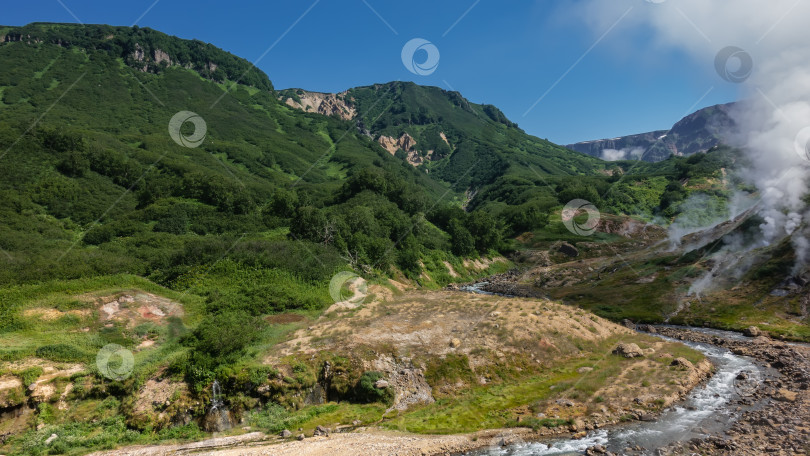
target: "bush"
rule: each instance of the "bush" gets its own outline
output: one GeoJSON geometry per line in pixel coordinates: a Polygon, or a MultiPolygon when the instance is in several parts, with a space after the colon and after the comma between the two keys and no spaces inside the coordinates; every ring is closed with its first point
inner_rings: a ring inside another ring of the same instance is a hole
{"type": "Polygon", "coordinates": [[[40,347],[36,350],[36,356],[56,362],[82,362],[87,360],[88,358],[87,354],[71,345],[63,344],[53,344],[40,347]]]}
{"type": "Polygon", "coordinates": [[[377,388],[374,383],[383,378],[383,373],[375,371],[368,371],[363,373],[355,388],[355,399],[360,402],[368,403],[377,402],[388,404],[392,403],[394,396],[393,388],[389,387],[385,388],[377,388]]]}
{"type": "Polygon", "coordinates": [[[18,374],[23,385],[26,391],[28,391],[28,386],[35,382],[43,372],[43,368],[36,366],[24,370],[18,374]]]}

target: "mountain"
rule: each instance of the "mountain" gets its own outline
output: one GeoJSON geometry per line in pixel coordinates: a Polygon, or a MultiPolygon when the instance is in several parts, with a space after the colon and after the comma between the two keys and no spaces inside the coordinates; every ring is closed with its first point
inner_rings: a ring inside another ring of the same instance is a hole
{"type": "MultiPolygon", "coordinates": [[[[689,372],[657,361],[640,372],[653,383],[616,386],[636,365],[613,354],[609,375],[598,370],[574,396],[565,388],[549,393],[624,341],[699,363],[703,357],[680,346],[650,339],[598,318],[662,321],[728,323],[721,293],[711,307],[692,304],[699,314],[673,314],[694,283],[715,273],[714,247],[752,238],[760,224],[754,218],[695,247],[668,249],[661,226],[684,214],[699,227],[729,213],[729,196],[743,185],[727,176],[741,156],[724,145],[690,157],[669,156],[656,163],[633,160],[604,161],[527,134],[494,106],[472,103],[457,93],[399,81],[330,94],[276,89],[267,76],[243,59],[196,40],[182,40],[148,28],[41,23],[0,29],[0,316],[0,452],[6,454],[75,454],[158,441],[197,440],[246,419],[249,426],[272,434],[302,428],[311,436],[321,426],[383,425],[425,433],[471,432],[482,426],[526,425],[566,432],[590,407],[569,406],[564,418],[526,418],[526,412],[555,416],[562,400],[585,404],[586,395],[612,409],[595,424],[616,423],[632,408],[646,414],[666,403],[636,404],[633,399],[651,392],[674,399],[689,372]],[[530,272],[519,285],[539,294],[579,303],[581,310],[545,300],[480,297],[437,289],[508,271],[517,263],[530,272]],[[561,208],[583,198],[601,212],[597,233],[573,231],[561,208]]],[[[780,330],[788,337],[810,339],[794,317],[808,318],[800,293],[809,281],[781,285],[792,259],[789,246],[757,256],[755,292],[737,296],[747,324],[769,319],[744,300],[776,291],[790,293],[791,308],[774,295],[767,312],[794,312],[780,330]]],[[[673,137],[701,131],[686,124],[673,137]]]]}
{"type": "Polygon", "coordinates": [[[493,105],[472,103],[457,92],[419,85],[409,82],[391,82],[355,88],[336,94],[326,94],[297,89],[282,90],[278,92],[280,100],[286,104],[308,112],[315,112],[355,121],[359,130],[374,139],[391,154],[430,174],[434,178],[475,195],[470,207],[475,207],[490,199],[488,192],[499,182],[508,179],[522,179],[537,181],[550,177],[595,175],[604,170],[604,162],[579,155],[546,140],[527,134],[493,105]]]}
{"type": "Polygon", "coordinates": [[[735,103],[729,103],[704,108],[681,119],[670,129],[608,139],[587,141],[566,145],[567,148],[592,156],[608,160],[639,159],[652,162],[664,160],[671,155],[686,156],[707,151],[713,147],[723,143],[722,132],[733,130],[734,122],[729,113],[735,103]]]}

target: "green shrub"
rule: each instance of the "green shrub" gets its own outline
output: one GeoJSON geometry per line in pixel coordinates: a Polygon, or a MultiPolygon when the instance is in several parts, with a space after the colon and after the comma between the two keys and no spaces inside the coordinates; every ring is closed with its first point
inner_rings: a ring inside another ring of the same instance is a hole
{"type": "Polygon", "coordinates": [[[362,375],[355,388],[355,399],[360,402],[366,403],[379,402],[389,404],[393,402],[394,396],[393,388],[389,387],[385,388],[376,388],[375,383],[384,377],[384,373],[373,371],[365,371],[362,375]]]}
{"type": "Polygon", "coordinates": [[[43,369],[38,366],[34,367],[31,367],[21,371],[18,375],[24,387],[27,391],[28,386],[35,382],[43,373],[43,369]]]}
{"type": "Polygon", "coordinates": [[[36,356],[56,362],[82,362],[88,360],[88,355],[74,346],[65,344],[52,344],[39,347],[36,351],[36,356]]]}

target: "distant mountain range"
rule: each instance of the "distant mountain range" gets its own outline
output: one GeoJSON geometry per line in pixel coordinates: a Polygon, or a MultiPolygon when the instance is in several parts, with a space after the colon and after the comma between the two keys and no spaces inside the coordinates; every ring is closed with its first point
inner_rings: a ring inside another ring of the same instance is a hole
{"type": "Polygon", "coordinates": [[[654,162],[665,160],[671,155],[686,156],[706,151],[724,142],[721,133],[734,127],[734,122],[728,113],[735,103],[730,103],[708,107],[697,111],[681,119],[670,130],[662,130],[614,138],[587,141],[566,145],[567,148],[589,155],[610,161],[640,158],[645,161],[654,162]]]}

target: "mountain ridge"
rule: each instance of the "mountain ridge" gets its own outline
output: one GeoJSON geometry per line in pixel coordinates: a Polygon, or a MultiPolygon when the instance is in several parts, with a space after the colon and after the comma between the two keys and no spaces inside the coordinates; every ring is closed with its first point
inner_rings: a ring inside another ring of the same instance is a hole
{"type": "Polygon", "coordinates": [[[733,130],[734,122],[729,113],[736,103],[725,103],[702,108],[682,118],[669,129],[610,138],[585,141],[566,145],[567,148],[589,155],[609,160],[636,159],[652,162],[662,161],[671,155],[686,156],[704,152],[723,143],[724,139],[723,134],[733,130]]]}

